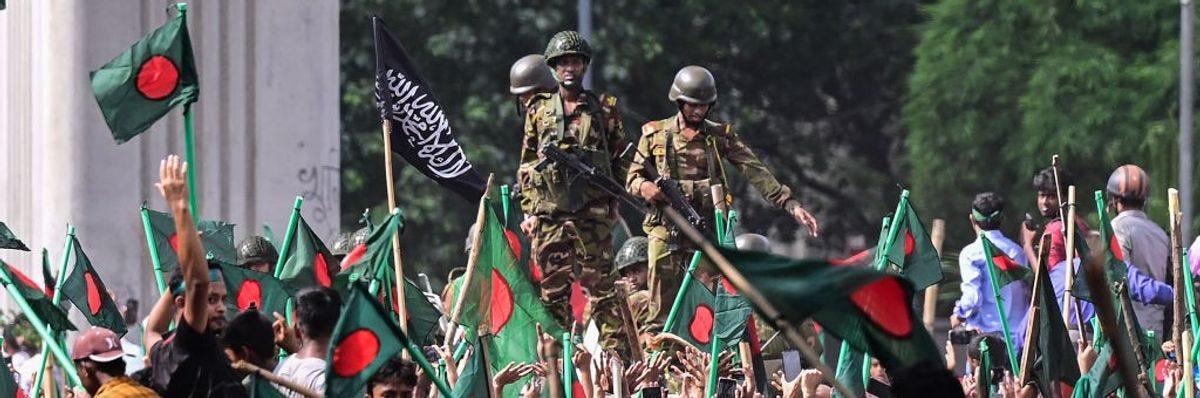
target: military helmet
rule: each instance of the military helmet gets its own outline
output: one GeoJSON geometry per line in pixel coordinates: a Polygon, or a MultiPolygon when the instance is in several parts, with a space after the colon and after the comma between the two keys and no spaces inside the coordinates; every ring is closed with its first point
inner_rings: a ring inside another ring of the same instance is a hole
{"type": "Polygon", "coordinates": [[[268,240],[261,236],[254,235],[243,239],[239,244],[237,250],[237,260],[239,265],[245,266],[250,264],[265,263],[274,265],[278,260],[279,255],[276,249],[268,240]]]}
{"type": "Polygon", "coordinates": [[[519,95],[534,92],[551,92],[557,88],[557,82],[552,71],[546,63],[543,55],[537,54],[530,54],[519,59],[510,67],[510,94],[519,95]]]}
{"type": "Polygon", "coordinates": [[[330,253],[335,256],[346,256],[353,248],[350,243],[352,234],[348,232],[341,232],[336,238],[333,244],[330,248],[330,253]]]}
{"type": "Polygon", "coordinates": [[[365,244],[370,235],[370,231],[366,226],[355,231],[351,236],[349,240],[349,245],[351,250],[361,244],[365,244]]]}
{"type": "Polygon", "coordinates": [[[557,58],[567,55],[580,55],[585,58],[585,62],[591,59],[592,53],[592,49],[584,37],[577,31],[568,30],[556,33],[550,40],[544,53],[547,65],[553,66],[557,58]]]}
{"type": "Polygon", "coordinates": [[[625,241],[616,256],[615,261],[616,268],[620,270],[635,264],[648,261],[648,238],[640,236],[634,236],[625,241]]]}
{"type": "Polygon", "coordinates": [[[717,101],[717,93],[715,79],[707,69],[699,66],[691,65],[683,68],[676,74],[667,96],[672,102],[682,101],[694,104],[710,104],[717,101]]]}
{"type": "Polygon", "coordinates": [[[746,233],[736,236],[736,247],[740,250],[745,251],[769,253],[771,252],[769,239],[762,235],[751,233],[746,233]]]}
{"type": "Polygon", "coordinates": [[[1144,201],[1149,196],[1149,179],[1147,173],[1140,167],[1132,164],[1128,164],[1118,167],[1110,176],[1107,183],[1107,191],[1112,195],[1125,199],[1140,200],[1144,201]]]}

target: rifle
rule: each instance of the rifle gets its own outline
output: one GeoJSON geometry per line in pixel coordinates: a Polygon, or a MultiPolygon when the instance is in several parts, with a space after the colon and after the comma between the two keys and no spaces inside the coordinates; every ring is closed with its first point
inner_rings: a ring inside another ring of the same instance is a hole
{"type": "MultiPolygon", "coordinates": [[[[657,168],[652,164],[644,164],[644,170],[666,199],[669,206],[682,214],[693,227],[700,231],[708,231],[705,221],[686,199],[678,181],[659,174],[657,168]]],[[[672,224],[667,224],[669,229],[668,250],[674,251],[679,249],[679,228],[672,224]]],[[[644,157],[645,162],[649,162],[650,157],[644,157]]]]}

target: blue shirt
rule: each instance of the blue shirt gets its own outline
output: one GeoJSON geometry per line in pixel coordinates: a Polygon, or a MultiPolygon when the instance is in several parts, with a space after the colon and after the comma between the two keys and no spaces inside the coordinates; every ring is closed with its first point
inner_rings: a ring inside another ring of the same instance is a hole
{"type": "MultiPolygon", "coordinates": [[[[954,316],[964,319],[964,324],[968,327],[979,329],[983,333],[1001,334],[1002,325],[988,273],[986,259],[983,252],[981,240],[978,238],[960,251],[959,264],[962,281],[961,287],[962,295],[955,305],[954,316]]],[[[1015,281],[1001,288],[1001,295],[1012,341],[1019,346],[1024,337],[1031,288],[1029,281],[1015,281]]],[[[997,229],[983,232],[996,248],[1004,253],[1021,266],[1029,267],[1022,247],[1006,237],[997,229]]]]}

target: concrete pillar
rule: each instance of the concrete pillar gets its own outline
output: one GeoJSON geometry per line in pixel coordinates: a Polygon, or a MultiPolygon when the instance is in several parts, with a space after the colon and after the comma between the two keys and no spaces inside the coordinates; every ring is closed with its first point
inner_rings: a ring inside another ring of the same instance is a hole
{"type": "MultiPolygon", "coordinates": [[[[182,110],[174,111],[142,135],[119,147],[112,138],[91,93],[87,72],[104,64],[142,36],[162,25],[174,12],[173,2],[142,0],[47,0],[10,2],[0,13],[0,162],[0,216],[35,252],[0,251],[0,259],[32,273],[31,278],[40,281],[40,248],[47,247],[55,264],[61,260],[66,223],[74,223],[84,248],[108,286],[123,299],[139,298],[146,310],[157,296],[138,212],[143,200],[153,209],[166,210],[155,185],[159,160],[169,153],[183,154],[182,110]]],[[[199,212],[202,218],[224,220],[238,224],[237,239],[261,232],[262,223],[270,224],[282,240],[293,196],[306,196],[303,216],[329,244],[339,228],[339,132],[338,1],[332,0],[297,2],[284,0],[236,1],[199,0],[190,3],[188,22],[199,70],[201,99],[195,106],[199,212]]]]}

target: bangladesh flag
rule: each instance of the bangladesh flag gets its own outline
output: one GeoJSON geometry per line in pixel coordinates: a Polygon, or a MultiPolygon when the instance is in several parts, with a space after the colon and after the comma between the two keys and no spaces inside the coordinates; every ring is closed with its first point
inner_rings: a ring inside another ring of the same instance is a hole
{"type": "Polygon", "coordinates": [[[1002,251],[995,247],[989,238],[982,232],[979,236],[986,261],[996,279],[996,286],[1003,287],[1010,283],[1024,279],[1029,276],[1030,272],[1028,268],[1018,263],[1002,251]]]}
{"type": "Polygon", "coordinates": [[[102,113],[117,143],[123,143],[146,130],[155,122],[176,106],[189,104],[196,101],[199,95],[198,78],[187,28],[185,8],[181,8],[179,13],[164,25],[135,43],[130,48],[90,74],[92,90],[102,113]]]}
{"type": "Polygon", "coordinates": [[[353,283],[350,288],[351,292],[342,309],[342,313],[332,334],[329,352],[326,356],[329,360],[326,367],[326,389],[323,394],[328,397],[355,397],[364,395],[368,379],[372,376],[393,357],[399,354],[410,342],[380,304],[361,283],[353,283]]]}
{"type": "Polygon", "coordinates": [[[0,259],[0,271],[5,281],[12,281],[20,294],[30,306],[35,314],[26,314],[40,319],[53,329],[58,331],[77,330],[69,320],[66,313],[61,307],[54,305],[51,299],[45,295],[44,290],[28,277],[0,259]]]}
{"type": "Polygon", "coordinates": [[[943,278],[940,260],[926,229],[920,220],[916,212],[907,199],[902,199],[902,205],[901,212],[890,221],[899,228],[894,241],[890,243],[890,249],[886,254],[887,261],[899,268],[900,275],[909,280],[915,289],[922,290],[929,286],[940,282],[943,278]]]}
{"type": "Polygon", "coordinates": [[[373,228],[366,242],[353,247],[340,264],[340,273],[345,274],[357,273],[361,279],[367,279],[378,273],[380,268],[393,268],[393,236],[397,234],[403,225],[403,214],[398,212],[388,216],[379,227],[373,228]]]}
{"type": "MultiPolygon", "coordinates": [[[[211,256],[213,260],[225,264],[237,264],[237,260],[234,242],[234,224],[219,221],[201,220],[195,226],[200,233],[201,241],[207,256],[211,256]]],[[[177,253],[178,247],[178,238],[175,232],[175,223],[171,214],[148,210],[152,232],[154,233],[155,244],[164,272],[169,272],[180,266],[177,253]]]]}
{"type": "Polygon", "coordinates": [[[455,384],[452,388],[450,398],[489,398],[491,394],[491,381],[488,376],[487,369],[488,364],[484,354],[485,348],[485,341],[488,337],[482,337],[475,342],[472,346],[472,353],[467,364],[461,371],[455,384]]]}
{"type": "Polygon", "coordinates": [[[678,318],[670,331],[704,352],[710,352],[713,336],[720,337],[723,348],[737,346],[741,341],[746,329],[751,311],[749,304],[739,296],[727,293],[724,289],[717,289],[716,294],[694,278],[687,278],[688,287],[680,307],[678,318]]]}
{"type": "Polygon", "coordinates": [[[338,265],[333,256],[325,245],[301,216],[292,239],[291,245],[282,269],[277,272],[278,278],[296,289],[316,286],[328,288],[332,286],[333,277],[336,273],[332,267],[338,265]]]}
{"type": "Polygon", "coordinates": [[[42,266],[43,280],[45,291],[45,296],[53,298],[55,295],[55,279],[52,274],[47,250],[43,247],[42,254],[42,266]]]}
{"type": "MultiPolygon", "coordinates": [[[[441,343],[435,339],[440,326],[439,321],[442,316],[442,312],[430,302],[414,282],[405,278],[405,293],[408,336],[413,342],[421,346],[434,345],[441,343]]],[[[376,299],[392,314],[397,314],[398,301],[394,285],[395,277],[394,268],[388,267],[379,267],[379,277],[364,279],[375,292],[376,299]]],[[[340,281],[350,279],[341,274],[335,284],[341,293],[346,294],[343,287],[348,285],[340,281]]]]}
{"type": "Polygon", "coordinates": [[[249,309],[252,305],[261,312],[269,315],[276,312],[286,315],[287,309],[286,304],[292,292],[283,282],[269,274],[231,265],[223,265],[221,269],[223,279],[228,292],[226,302],[229,309],[228,314],[230,318],[249,309]]]}
{"type": "Polygon", "coordinates": [[[0,249],[9,249],[25,251],[30,251],[30,249],[21,241],[14,234],[3,222],[0,222],[0,249]]]}
{"type": "MultiPolygon", "coordinates": [[[[1099,214],[1100,236],[1102,242],[1108,242],[1105,251],[1105,267],[1110,286],[1118,282],[1126,281],[1128,269],[1120,246],[1112,229],[1110,221],[1106,213],[1102,211],[1099,214]]],[[[1079,271],[1075,273],[1075,279],[1073,287],[1073,296],[1083,300],[1092,301],[1090,289],[1086,281],[1085,268],[1080,266],[1079,271]]],[[[1083,234],[1076,233],[1076,250],[1080,257],[1081,264],[1085,263],[1086,257],[1091,253],[1083,234]]],[[[1103,210],[1103,201],[1098,203],[1103,210]]]]}
{"type": "MultiPolygon", "coordinates": [[[[540,291],[535,287],[521,268],[517,256],[513,253],[502,220],[491,206],[486,206],[484,223],[481,230],[481,241],[475,280],[471,284],[489,285],[478,290],[479,294],[468,298],[469,306],[464,306],[462,320],[463,325],[493,336],[487,344],[489,361],[493,367],[498,369],[510,362],[523,363],[533,363],[537,361],[536,348],[536,325],[541,324],[544,331],[553,335],[559,335],[564,331],[540,300],[540,291]]],[[[506,389],[505,396],[518,396],[519,389],[506,389]]],[[[489,204],[496,200],[495,189],[493,195],[482,199],[489,204]]]]}
{"type": "Polygon", "coordinates": [[[1070,396],[1072,388],[1080,377],[1073,344],[1062,321],[1063,317],[1056,298],[1054,288],[1050,281],[1048,267],[1043,260],[1035,277],[1033,300],[1038,309],[1037,338],[1032,348],[1035,362],[1032,366],[1033,378],[1043,396],[1070,396]]]}
{"type": "Polygon", "coordinates": [[[66,276],[62,286],[62,294],[74,304],[80,310],[91,325],[107,328],[120,336],[125,334],[127,330],[124,319],[105,285],[102,281],[84,252],[77,238],[70,236],[71,255],[74,260],[74,265],[70,273],[66,276]]]}
{"type": "Polygon", "coordinates": [[[248,398],[285,398],[287,397],[268,381],[253,374],[249,376],[250,380],[246,388],[248,394],[248,398]]]}

